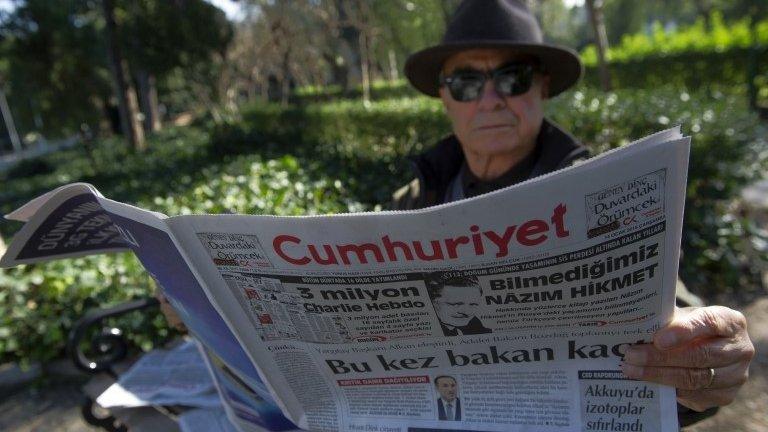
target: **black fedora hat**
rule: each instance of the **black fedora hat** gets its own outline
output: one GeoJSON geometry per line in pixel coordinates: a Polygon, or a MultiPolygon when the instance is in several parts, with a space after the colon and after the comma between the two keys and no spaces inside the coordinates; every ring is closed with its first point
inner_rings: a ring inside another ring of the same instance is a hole
{"type": "Polygon", "coordinates": [[[577,82],[582,73],[582,65],[577,53],[570,49],[544,43],[541,29],[536,19],[526,6],[520,0],[465,0],[459,6],[453,15],[441,43],[412,54],[407,60],[405,66],[405,74],[413,86],[420,91],[430,96],[439,96],[439,74],[445,61],[452,55],[458,52],[478,48],[512,48],[518,53],[535,57],[550,77],[549,95],[554,96],[562,92],[577,82]]]}

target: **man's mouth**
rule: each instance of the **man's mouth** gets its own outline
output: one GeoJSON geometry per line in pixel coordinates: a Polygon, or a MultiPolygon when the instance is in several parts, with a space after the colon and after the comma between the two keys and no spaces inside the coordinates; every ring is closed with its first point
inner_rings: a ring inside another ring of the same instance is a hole
{"type": "Polygon", "coordinates": [[[513,126],[509,124],[496,124],[492,125],[486,125],[477,127],[476,130],[484,131],[500,129],[508,128],[512,128],[513,126]]]}

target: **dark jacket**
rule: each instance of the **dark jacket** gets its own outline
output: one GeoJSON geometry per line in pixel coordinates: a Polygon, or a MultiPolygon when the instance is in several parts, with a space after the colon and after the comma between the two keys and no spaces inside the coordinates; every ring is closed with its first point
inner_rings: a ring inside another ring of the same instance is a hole
{"type": "Polygon", "coordinates": [[[441,398],[437,398],[438,414],[438,420],[452,420],[459,421],[462,419],[461,412],[461,403],[459,398],[455,398],[455,404],[454,417],[456,418],[450,419],[447,418],[447,414],[441,398]]]}
{"type": "MultiPolygon", "coordinates": [[[[464,157],[459,143],[454,134],[442,139],[435,147],[411,159],[417,178],[393,193],[392,209],[400,210],[419,209],[443,203],[448,186],[458,173],[463,163],[464,157]]],[[[533,178],[568,166],[589,156],[589,150],[578,143],[576,139],[545,118],[537,139],[537,150],[539,154],[529,178],[533,178]]]]}

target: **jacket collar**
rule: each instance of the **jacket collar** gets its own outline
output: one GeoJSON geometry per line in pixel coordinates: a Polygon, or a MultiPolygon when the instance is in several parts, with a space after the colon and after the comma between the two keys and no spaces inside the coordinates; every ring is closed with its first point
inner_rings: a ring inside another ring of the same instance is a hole
{"type": "MultiPolygon", "coordinates": [[[[439,141],[437,145],[425,152],[410,158],[423,193],[421,206],[427,206],[441,203],[448,187],[453,178],[457,175],[464,161],[464,156],[459,142],[455,135],[451,134],[439,141]]],[[[544,119],[537,139],[539,156],[529,177],[532,178],[567,166],[576,159],[588,156],[588,150],[573,137],[551,121],[544,119]]]]}

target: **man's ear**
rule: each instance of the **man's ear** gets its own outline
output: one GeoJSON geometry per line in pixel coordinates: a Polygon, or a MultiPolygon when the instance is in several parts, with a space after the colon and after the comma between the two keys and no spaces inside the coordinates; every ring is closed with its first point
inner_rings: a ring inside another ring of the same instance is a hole
{"type": "Polygon", "coordinates": [[[447,111],[449,105],[448,104],[449,98],[451,97],[448,91],[445,86],[440,86],[439,89],[439,95],[443,104],[444,109],[447,111]]]}
{"type": "Polygon", "coordinates": [[[550,76],[548,75],[541,75],[540,77],[541,83],[540,88],[541,86],[541,95],[542,99],[548,99],[550,91],[549,92],[550,86],[550,76]]]}

